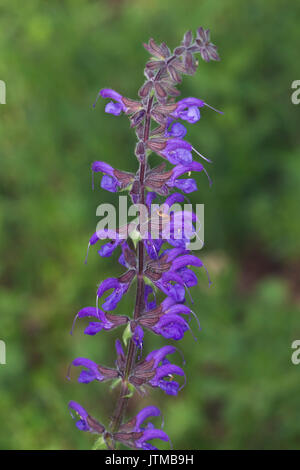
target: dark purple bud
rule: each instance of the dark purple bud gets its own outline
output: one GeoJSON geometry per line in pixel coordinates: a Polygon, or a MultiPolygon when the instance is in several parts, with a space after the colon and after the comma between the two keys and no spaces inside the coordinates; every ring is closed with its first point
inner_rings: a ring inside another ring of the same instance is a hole
{"type": "Polygon", "coordinates": [[[131,116],[131,127],[135,127],[140,124],[143,120],[145,116],[146,113],[145,110],[142,110],[137,112],[131,116]]]}
{"type": "Polygon", "coordinates": [[[179,56],[183,54],[186,49],[184,48],[186,47],[180,46],[174,49],[174,54],[177,56],[179,56]]]}
{"type": "Polygon", "coordinates": [[[183,41],[183,45],[186,47],[189,47],[191,45],[193,37],[192,32],[192,31],[188,30],[190,31],[187,31],[184,35],[183,41]]]}
{"type": "Polygon", "coordinates": [[[164,55],[161,47],[157,45],[153,39],[151,38],[148,42],[148,44],[143,44],[146,50],[152,55],[158,58],[159,59],[164,59],[164,55]]]}
{"type": "Polygon", "coordinates": [[[138,156],[140,156],[145,154],[145,144],[141,141],[137,143],[135,153],[138,156]]]}
{"type": "Polygon", "coordinates": [[[153,87],[153,82],[151,81],[147,81],[140,89],[138,93],[141,98],[146,98],[149,94],[151,91],[153,87]]]}
{"type": "Polygon", "coordinates": [[[164,87],[163,87],[161,83],[157,82],[155,82],[154,85],[156,95],[159,100],[162,98],[165,99],[167,95],[167,93],[164,87]]]}

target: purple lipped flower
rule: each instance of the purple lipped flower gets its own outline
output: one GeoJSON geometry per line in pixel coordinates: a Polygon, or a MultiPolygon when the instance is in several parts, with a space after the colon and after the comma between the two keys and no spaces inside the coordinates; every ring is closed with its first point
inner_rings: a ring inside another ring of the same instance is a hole
{"type": "Polygon", "coordinates": [[[134,430],[137,432],[145,429],[142,425],[146,419],[150,418],[151,417],[156,417],[161,415],[160,411],[157,407],[153,406],[148,406],[144,408],[136,415],[135,419],[134,430]]]}
{"type": "Polygon", "coordinates": [[[162,336],[168,339],[180,340],[184,337],[184,333],[190,329],[188,324],[185,319],[184,319],[178,315],[166,313],[160,317],[159,321],[152,327],[152,331],[153,331],[157,334],[162,336]]]}
{"type": "MultiPolygon", "coordinates": [[[[70,409],[75,411],[75,413],[79,416],[79,420],[77,421],[76,422],[76,427],[80,430],[93,433],[102,434],[105,430],[104,426],[100,423],[94,418],[90,416],[84,408],[78,403],[74,401],[70,401],[68,405],[70,409]]],[[[76,419],[73,414],[71,411],[71,415],[73,419],[76,419]]]]}
{"type": "Polygon", "coordinates": [[[176,381],[173,380],[173,375],[185,376],[184,371],[179,366],[172,364],[167,364],[157,367],[155,377],[148,382],[154,387],[158,387],[162,390],[168,395],[177,396],[178,392],[182,387],[180,389],[180,384],[176,381]]]}
{"type": "Polygon", "coordinates": [[[186,136],[187,130],[184,125],[178,122],[173,122],[173,119],[170,119],[170,117],[167,123],[165,135],[168,137],[180,138],[181,139],[186,136]]]}
{"type": "Polygon", "coordinates": [[[88,326],[85,328],[84,333],[92,336],[96,334],[102,330],[110,330],[124,324],[126,324],[130,319],[126,316],[105,314],[102,310],[95,307],[85,307],[79,311],[75,317],[72,328],[71,333],[72,335],[74,327],[77,318],[93,317],[97,319],[97,321],[90,322],[88,326]]]}
{"type": "Polygon", "coordinates": [[[192,153],[192,145],[188,142],[178,138],[175,138],[167,140],[165,148],[158,153],[166,158],[169,162],[175,165],[179,164],[186,165],[190,164],[193,160],[192,153]]]}
{"type": "Polygon", "coordinates": [[[123,243],[124,243],[124,240],[120,239],[122,240],[115,240],[103,245],[98,252],[98,254],[102,257],[110,257],[117,248],[123,243]]]}
{"type": "Polygon", "coordinates": [[[72,365],[76,367],[78,366],[82,366],[86,368],[88,370],[82,370],[78,378],[78,382],[81,383],[89,383],[94,380],[103,381],[105,378],[100,372],[98,369],[98,365],[93,361],[89,359],[80,357],[73,360],[72,365]]]}
{"type": "Polygon", "coordinates": [[[145,450],[158,450],[157,447],[153,446],[154,445],[148,443],[147,441],[155,439],[159,439],[167,442],[171,440],[170,439],[169,437],[165,432],[160,429],[153,428],[151,429],[147,429],[143,432],[143,436],[139,439],[135,441],[136,447],[145,450]]]}
{"type": "Polygon", "coordinates": [[[129,287],[130,283],[122,283],[116,278],[108,278],[101,283],[98,288],[97,293],[97,299],[102,297],[104,293],[113,288],[113,292],[107,297],[102,305],[103,310],[110,311],[115,309],[122,298],[127,291],[129,287]]]}
{"type": "MultiPolygon", "coordinates": [[[[166,181],[166,185],[170,188],[176,187],[181,190],[185,193],[190,193],[197,190],[197,185],[194,179],[177,179],[185,173],[193,171],[197,171],[199,172],[203,170],[206,172],[202,164],[196,161],[194,161],[187,165],[176,165],[173,170],[170,178],[166,181]]],[[[210,178],[208,177],[210,182],[211,182],[210,178]]]]}
{"type": "Polygon", "coordinates": [[[193,124],[200,120],[201,116],[199,109],[201,107],[207,106],[216,112],[222,114],[224,113],[209,105],[202,100],[197,98],[191,97],[187,97],[177,102],[177,107],[175,111],[171,113],[171,117],[175,119],[179,118],[193,124]]]}
{"type": "Polygon", "coordinates": [[[119,372],[117,370],[101,366],[97,364],[93,361],[89,359],[80,357],[74,360],[71,365],[76,367],[81,366],[86,368],[88,370],[82,370],[78,378],[78,382],[87,384],[95,380],[102,382],[106,380],[111,380],[116,378],[119,376],[119,372]]]}
{"type": "Polygon", "coordinates": [[[92,165],[92,169],[93,173],[97,172],[101,172],[105,175],[102,178],[101,183],[101,187],[106,190],[110,192],[116,192],[121,185],[121,181],[120,181],[115,177],[114,173],[115,169],[105,162],[99,161],[95,161],[92,165]]]}
{"type": "Polygon", "coordinates": [[[170,363],[170,361],[165,357],[169,354],[173,354],[176,350],[176,348],[172,346],[165,346],[148,354],[146,358],[146,361],[154,360],[153,369],[155,369],[155,376],[148,382],[152,386],[161,388],[166,394],[171,395],[176,395],[180,389],[179,383],[173,380],[173,374],[183,376],[185,376],[184,371],[179,367],[170,363]],[[164,380],[165,378],[170,380],[164,380]]]}
{"type": "Polygon", "coordinates": [[[101,257],[109,257],[115,250],[118,246],[124,244],[125,240],[122,236],[122,234],[120,234],[114,230],[110,229],[102,229],[96,231],[92,236],[89,241],[85,263],[87,263],[87,260],[90,246],[94,245],[101,240],[107,239],[111,239],[112,241],[102,246],[98,252],[101,257]]]}
{"type": "MultiPolygon", "coordinates": [[[[79,430],[86,431],[91,431],[91,429],[88,423],[87,422],[88,413],[87,412],[81,405],[74,401],[70,401],[69,404],[69,408],[73,409],[79,417],[80,418],[76,423],[76,425],[79,430]]],[[[73,414],[71,412],[71,416],[75,419],[73,414]]]]}
{"type": "Polygon", "coordinates": [[[105,112],[117,116],[119,116],[123,110],[123,112],[126,112],[127,108],[123,102],[123,97],[119,93],[112,89],[101,89],[93,106],[94,108],[99,97],[100,96],[104,98],[109,98],[113,100],[106,104],[105,108],[105,112]]]}
{"type": "Polygon", "coordinates": [[[161,415],[160,411],[157,407],[153,406],[147,406],[140,411],[135,417],[126,423],[122,424],[119,429],[119,433],[117,433],[115,437],[119,439],[120,435],[123,439],[127,435],[129,439],[137,434],[138,434],[138,438],[134,438],[134,443],[133,447],[137,449],[152,450],[157,450],[157,448],[147,442],[153,439],[160,439],[167,442],[171,440],[165,432],[160,429],[155,428],[155,426],[150,422],[144,424],[145,420],[151,417],[156,417],[161,415]]]}
{"type": "Polygon", "coordinates": [[[143,431],[143,436],[139,439],[135,441],[136,447],[146,450],[157,450],[157,448],[146,442],[153,439],[158,439],[163,440],[167,442],[170,440],[168,436],[165,432],[160,429],[155,428],[152,423],[148,423],[145,427],[141,425],[143,425],[144,421],[150,417],[156,416],[160,416],[161,412],[157,407],[153,406],[148,406],[143,409],[136,415],[135,426],[135,432],[143,431]]]}
{"type": "Polygon", "coordinates": [[[173,298],[177,302],[183,302],[185,298],[185,292],[184,283],[180,276],[176,272],[172,271],[164,272],[161,279],[155,282],[156,287],[157,287],[164,293],[168,296],[173,298]],[[171,283],[174,282],[174,284],[171,283]]]}
{"type": "Polygon", "coordinates": [[[177,102],[177,107],[175,111],[171,113],[171,116],[176,119],[180,118],[181,119],[186,121],[192,124],[200,120],[201,115],[200,114],[199,107],[203,107],[205,105],[204,101],[196,98],[191,97],[189,98],[185,98],[177,102]]]}

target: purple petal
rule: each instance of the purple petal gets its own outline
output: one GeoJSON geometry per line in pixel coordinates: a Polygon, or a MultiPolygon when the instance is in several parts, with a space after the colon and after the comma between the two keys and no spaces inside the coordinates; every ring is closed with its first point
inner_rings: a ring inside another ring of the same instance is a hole
{"type": "Polygon", "coordinates": [[[186,179],[178,180],[178,179],[174,181],[174,187],[181,190],[182,191],[186,194],[188,194],[190,193],[198,190],[196,181],[194,179],[190,178],[191,179],[186,179]]]}
{"type": "Polygon", "coordinates": [[[101,182],[101,188],[113,193],[117,192],[119,184],[117,179],[108,175],[103,175],[101,182]]]}
{"type": "Polygon", "coordinates": [[[153,406],[148,406],[144,408],[136,415],[135,431],[139,432],[141,428],[142,423],[148,418],[152,416],[160,416],[161,412],[160,411],[157,407],[153,406]]]}
{"type": "Polygon", "coordinates": [[[176,270],[175,271],[183,267],[185,267],[191,265],[198,267],[202,267],[203,265],[202,261],[197,257],[193,255],[184,255],[180,257],[175,259],[172,264],[172,269],[176,270]]]}
{"type": "Polygon", "coordinates": [[[119,93],[112,89],[106,88],[108,89],[101,89],[100,91],[100,95],[104,98],[110,98],[118,102],[121,102],[122,104],[122,95],[119,94],[119,93]]]}
{"type": "Polygon", "coordinates": [[[101,172],[108,175],[113,176],[114,174],[114,169],[108,163],[100,161],[94,161],[92,165],[92,171],[95,172],[101,172]]]}
{"type": "Polygon", "coordinates": [[[169,439],[168,435],[163,431],[159,429],[148,429],[150,430],[145,430],[142,437],[138,440],[136,442],[137,447],[141,447],[144,448],[143,446],[146,441],[154,439],[159,439],[167,442],[169,439]]]}
{"type": "Polygon", "coordinates": [[[112,102],[107,103],[105,107],[105,112],[111,114],[116,115],[114,116],[119,116],[123,110],[124,108],[124,106],[120,103],[115,103],[111,101],[112,102]]]}
{"type": "Polygon", "coordinates": [[[151,352],[147,355],[146,360],[149,361],[152,359],[154,359],[154,363],[153,368],[157,368],[158,364],[169,354],[173,354],[176,350],[177,349],[173,346],[168,346],[168,345],[156,350],[155,350],[151,352]]]}

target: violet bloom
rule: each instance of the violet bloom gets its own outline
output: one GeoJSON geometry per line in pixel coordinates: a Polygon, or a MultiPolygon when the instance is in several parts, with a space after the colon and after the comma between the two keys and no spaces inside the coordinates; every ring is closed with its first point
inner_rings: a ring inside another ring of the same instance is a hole
{"type": "Polygon", "coordinates": [[[176,314],[167,313],[162,315],[158,322],[151,328],[155,333],[164,337],[168,339],[173,339],[177,341],[182,339],[184,337],[184,333],[190,329],[188,324],[185,319],[176,314]]]}
{"type": "Polygon", "coordinates": [[[178,122],[176,122],[174,123],[172,119],[169,119],[167,123],[166,131],[165,135],[169,137],[179,138],[181,139],[186,136],[187,130],[184,125],[178,122]]]}
{"type": "Polygon", "coordinates": [[[171,395],[177,395],[178,391],[181,389],[179,383],[173,380],[173,375],[185,376],[184,372],[180,367],[170,363],[170,361],[165,357],[169,354],[173,354],[176,350],[176,348],[172,346],[165,346],[148,354],[146,358],[146,361],[154,360],[153,370],[155,368],[155,374],[154,378],[149,381],[149,384],[154,387],[158,387],[163,390],[166,394],[171,395]],[[159,366],[160,362],[162,364],[159,366]],[[167,378],[167,380],[163,379],[167,378]]]}
{"type": "Polygon", "coordinates": [[[192,152],[192,146],[190,143],[178,138],[175,138],[167,140],[165,148],[159,153],[166,158],[169,162],[175,165],[179,164],[186,165],[193,161],[192,152]]]}
{"type": "Polygon", "coordinates": [[[90,322],[88,326],[85,328],[84,333],[92,336],[96,334],[102,330],[110,330],[119,326],[126,324],[129,320],[128,316],[123,316],[106,314],[101,310],[94,307],[85,307],[79,311],[74,320],[72,329],[71,334],[73,333],[74,326],[77,319],[78,318],[93,317],[97,319],[97,321],[90,322]]]}
{"type": "Polygon", "coordinates": [[[200,114],[199,107],[203,107],[205,105],[204,101],[196,98],[191,97],[189,98],[185,98],[177,102],[177,107],[175,111],[170,115],[176,119],[180,118],[192,124],[200,120],[201,115],[200,114]]]}
{"type": "Polygon", "coordinates": [[[116,278],[108,278],[101,283],[98,288],[97,293],[97,299],[102,297],[105,292],[109,290],[113,289],[113,292],[107,297],[102,305],[103,310],[110,311],[115,309],[120,301],[127,291],[129,287],[130,283],[122,283],[116,278]]]}
{"type": "MultiPolygon", "coordinates": [[[[75,411],[75,413],[79,416],[79,420],[77,421],[76,422],[76,427],[80,430],[93,433],[102,434],[105,430],[104,426],[88,414],[86,410],[78,403],[74,401],[70,401],[68,405],[70,409],[75,411]]],[[[75,419],[76,419],[73,414],[71,410],[71,416],[75,419]]]]}
{"type": "MultiPolygon", "coordinates": [[[[98,100],[99,96],[103,97],[104,98],[109,98],[113,100],[106,104],[105,108],[105,112],[117,116],[119,116],[123,110],[125,113],[127,109],[123,102],[122,98],[124,97],[114,90],[110,89],[102,89],[99,93],[96,101],[98,100]]],[[[96,102],[95,104],[93,106],[95,107],[96,102]]]]}
{"type": "Polygon", "coordinates": [[[93,173],[96,172],[101,172],[105,175],[102,178],[101,183],[101,187],[106,190],[110,192],[117,192],[118,188],[121,186],[121,182],[115,177],[114,172],[114,168],[112,167],[108,164],[104,162],[100,161],[95,161],[92,165],[92,169],[93,173]]]}
{"type": "Polygon", "coordinates": [[[81,366],[86,368],[88,370],[82,370],[78,378],[78,383],[89,383],[95,380],[102,382],[106,380],[111,380],[118,377],[119,374],[117,370],[112,369],[101,366],[97,364],[93,361],[89,359],[80,357],[75,359],[71,364],[76,367],[81,366]]]}
{"type": "Polygon", "coordinates": [[[196,182],[193,178],[183,179],[177,179],[184,174],[193,171],[197,171],[199,172],[205,169],[204,168],[203,165],[198,162],[194,161],[186,165],[176,165],[172,172],[172,176],[167,180],[166,185],[170,188],[176,187],[176,188],[181,190],[185,193],[190,193],[197,190],[197,186],[196,182]]]}
{"type": "Polygon", "coordinates": [[[150,417],[160,416],[161,412],[157,407],[153,406],[148,406],[143,409],[136,415],[134,432],[138,432],[142,431],[143,433],[142,437],[135,441],[136,447],[141,449],[148,450],[157,450],[157,448],[147,442],[148,441],[154,439],[158,439],[163,440],[167,442],[171,440],[165,432],[160,429],[155,428],[152,423],[149,423],[145,426],[143,425],[144,421],[150,417]]]}
{"type": "Polygon", "coordinates": [[[177,273],[169,271],[164,273],[163,274],[160,280],[156,281],[155,284],[160,290],[168,296],[172,297],[176,302],[183,302],[185,299],[185,292],[184,283],[181,277],[177,273]]]}

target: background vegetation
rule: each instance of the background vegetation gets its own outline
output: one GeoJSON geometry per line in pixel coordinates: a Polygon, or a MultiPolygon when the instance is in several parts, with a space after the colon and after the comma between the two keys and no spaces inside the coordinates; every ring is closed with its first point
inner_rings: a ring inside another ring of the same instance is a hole
{"type": "MultiPolygon", "coordinates": [[[[211,29],[213,42],[218,46],[222,61],[218,63],[201,63],[196,76],[186,78],[181,88],[183,96],[198,96],[226,113],[222,117],[205,108],[200,122],[189,130],[189,140],[201,151],[215,160],[209,169],[215,183],[210,189],[204,174],[198,177],[200,191],[190,199],[205,204],[205,248],[200,253],[210,272],[214,284],[208,289],[205,273],[201,274],[200,285],[192,291],[202,328],[195,343],[188,334],[180,346],[185,355],[188,384],[178,398],[164,397],[159,390],[142,403],[157,404],[164,412],[166,429],[176,449],[197,449],[300,448],[299,366],[291,364],[291,341],[300,338],[299,308],[300,252],[300,225],[299,212],[300,190],[299,107],[291,103],[291,82],[299,78],[299,3],[276,0],[271,2],[230,0],[185,1],[173,0],[90,1],[78,0],[26,1],[2,0],[0,7],[0,77],[7,85],[7,105],[0,105],[1,172],[0,227],[0,338],[7,344],[7,365],[0,365],[0,449],[89,449],[93,442],[92,436],[77,431],[67,409],[68,400],[75,399],[106,424],[113,408],[114,396],[108,394],[106,384],[78,385],[75,370],[70,383],[66,379],[68,365],[75,356],[86,356],[110,366],[114,334],[100,334],[90,338],[83,335],[83,324],[78,322],[73,338],[69,334],[74,314],[82,307],[94,304],[97,285],[103,278],[121,273],[115,259],[99,259],[96,250],[91,250],[88,265],[83,265],[88,239],[96,227],[96,206],[103,201],[116,202],[116,197],[98,188],[92,193],[90,166],[95,159],[105,160],[121,169],[136,169],[133,153],[135,138],[125,118],[105,115],[101,101],[94,111],[91,106],[100,88],[109,86],[134,99],[143,79],[142,72],[147,55],[141,44],[151,36],[175,48],[185,31],[202,25],[211,29]]],[[[119,312],[130,313],[133,298],[129,295],[120,305],[119,312]]],[[[136,396],[127,412],[131,416],[141,407],[140,399],[136,396]]],[[[148,338],[147,347],[161,344],[160,338],[148,338]]]]}

